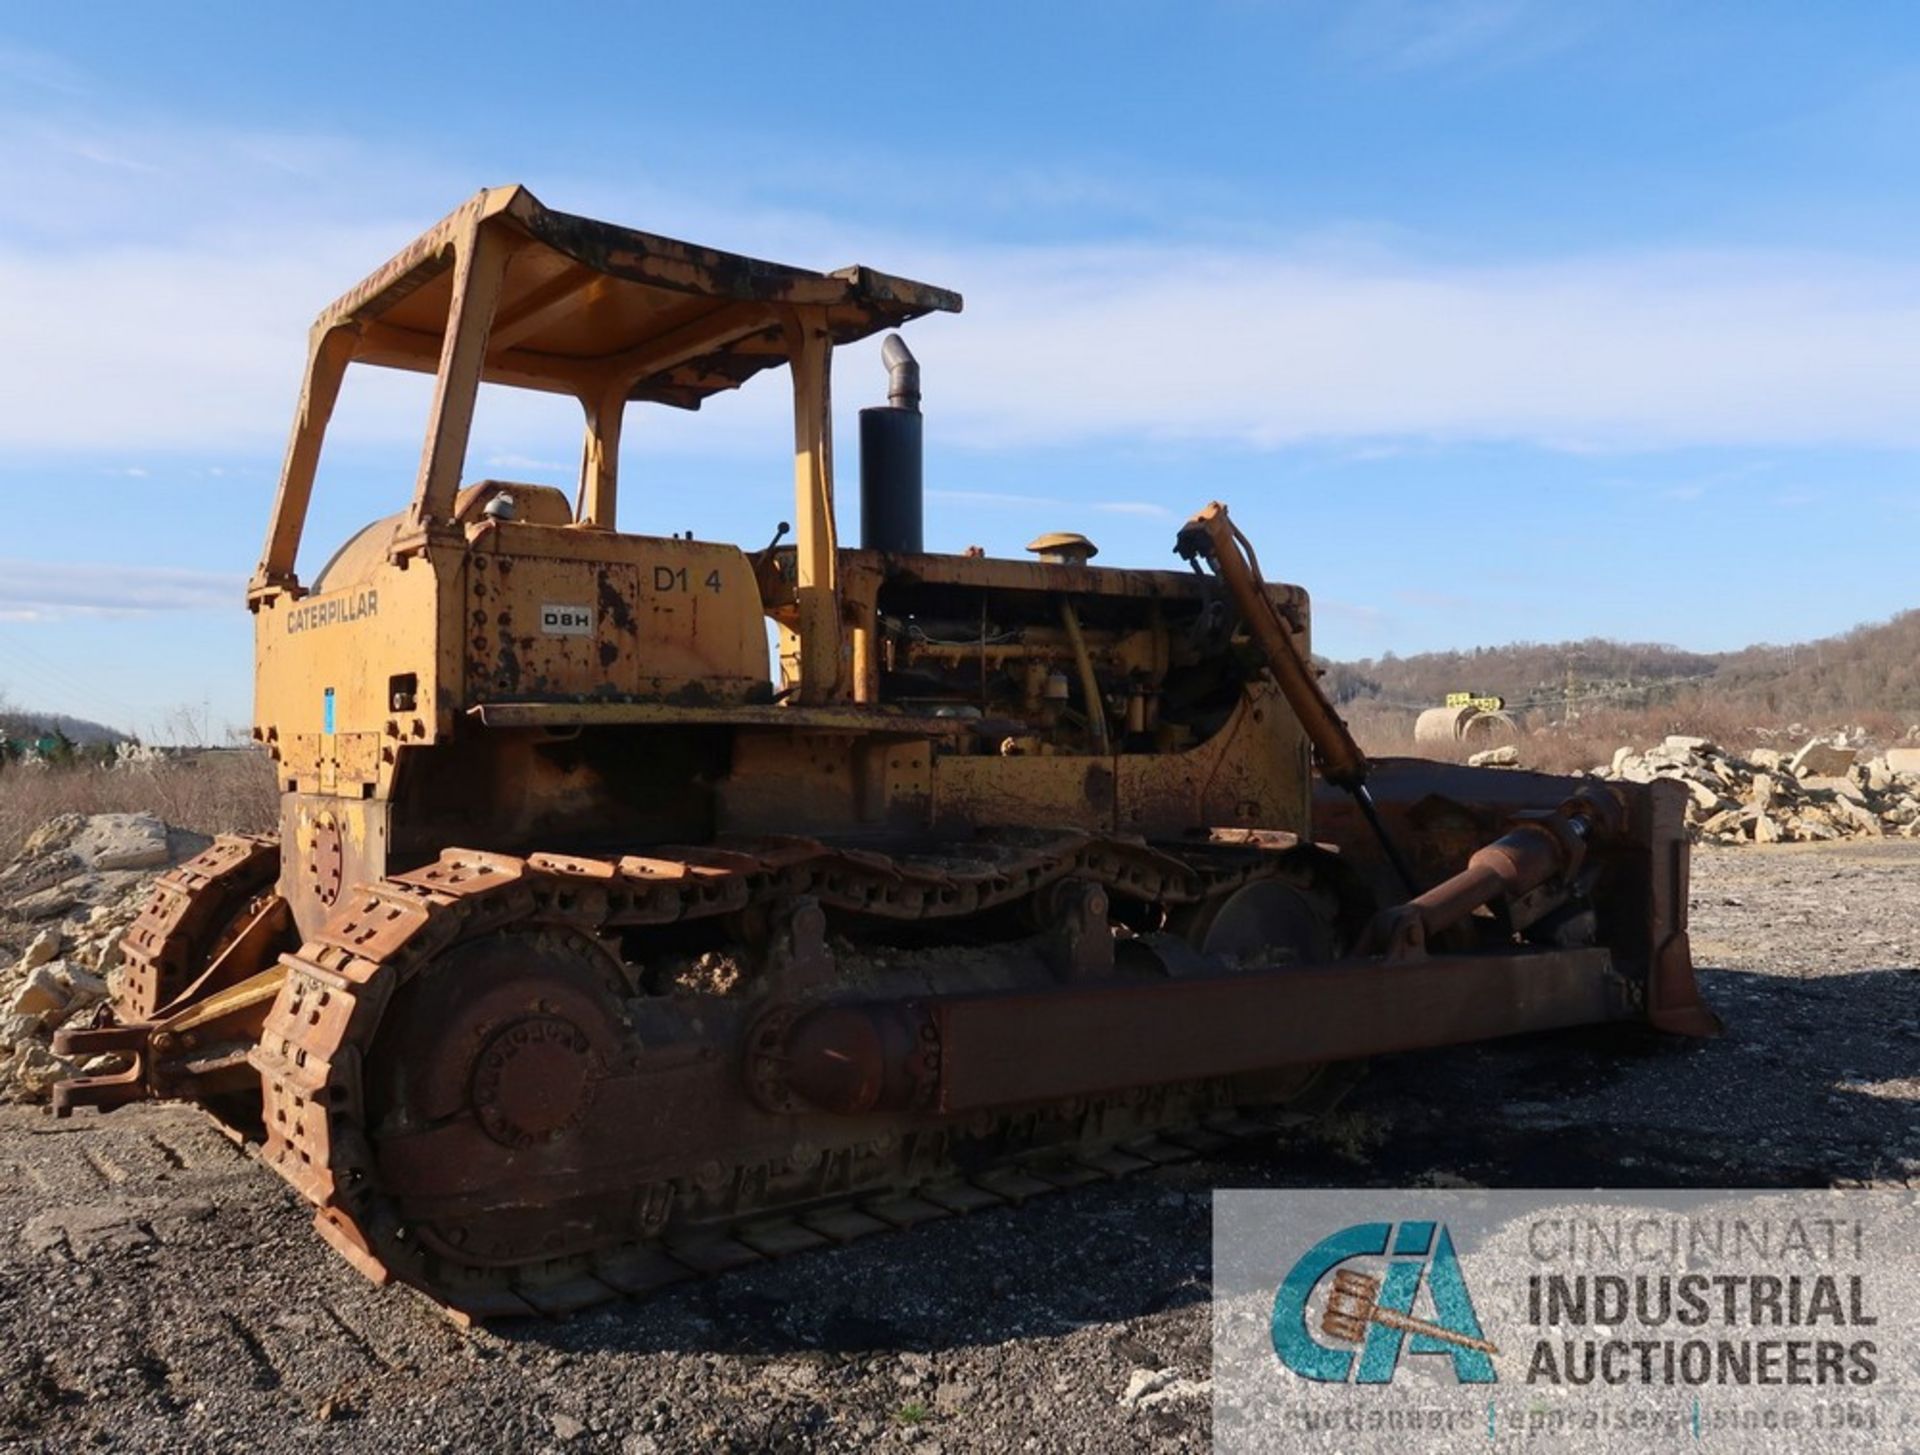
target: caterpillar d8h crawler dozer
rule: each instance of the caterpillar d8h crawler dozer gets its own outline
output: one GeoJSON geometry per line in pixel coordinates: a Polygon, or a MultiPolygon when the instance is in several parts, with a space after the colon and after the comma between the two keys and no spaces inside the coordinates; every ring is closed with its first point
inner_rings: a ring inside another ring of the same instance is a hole
{"type": "Polygon", "coordinates": [[[860,547],[837,543],[828,382],[833,348],[961,303],[957,294],[857,267],[823,275],[558,213],[512,187],[479,194],[320,315],[260,566],[247,593],[257,632],[256,736],[284,790],[278,838],[227,837],[162,879],[130,936],[112,1020],[64,1035],[67,1054],[125,1053],[127,1069],[59,1087],[59,1110],[161,1096],[202,1102],[314,1205],[319,1233],[370,1278],[404,1280],[466,1316],[561,1310],[759,1258],[1075,1184],[1211,1147],[1311,1088],[1329,1066],[1397,1050],[1615,1019],[1706,1035],[1685,934],[1687,855],[1677,790],[1365,759],[1314,681],[1306,593],[1262,580],[1250,547],[1216,504],[1178,533],[1178,570],[1099,568],[1083,536],[1043,537],[1035,561],[928,552],[921,541],[919,370],[897,334],[884,343],[891,402],[861,414],[860,547]],[[620,428],[635,402],[687,407],[783,366],[794,397],[795,538],[762,548],[620,532],[616,519],[620,428]],[[323,434],[345,370],[364,363],[433,373],[433,406],[410,504],[358,532],[309,583],[294,568],[323,434]],[[481,382],[572,394],[586,413],[579,489],[461,477],[481,382]]]}

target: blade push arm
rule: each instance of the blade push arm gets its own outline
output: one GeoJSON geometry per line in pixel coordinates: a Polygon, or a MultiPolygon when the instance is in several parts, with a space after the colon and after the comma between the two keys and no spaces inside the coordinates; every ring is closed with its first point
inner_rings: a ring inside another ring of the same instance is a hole
{"type": "Polygon", "coordinates": [[[1409,895],[1420,892],[1407,866],[1388,835],[1365,786],[1371,764],[1318,682],[1317,676],[1267,592],[1251,545],[1230,519],[1225,505],[1215,501],[1190,520],[1178,534],[1175,551],[1194,565],[1205,559],[1226,587],[1268,669],[1313,746],[1324,778],[1353,795],[1409,895]]]}

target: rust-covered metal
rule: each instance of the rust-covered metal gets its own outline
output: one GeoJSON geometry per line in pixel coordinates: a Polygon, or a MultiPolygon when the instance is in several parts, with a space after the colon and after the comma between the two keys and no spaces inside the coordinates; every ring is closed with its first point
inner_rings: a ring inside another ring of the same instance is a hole
{"type": "MultiPolygon", "coordinates": [[[[746,1262],[1084,1182],[1214,1146],[1369,1055],[1591,1022],[1638,1019],[1687,1035],[1713,1031],[1687,957],[1685,829],[1665,790],[1366,759],[1313,677],[1307,593],[1269,580],[1221,505],[1199,515],[1175,543],[1204,572],[1093,566],[1094,544],[1071,530],[1043,535],[1035,561],[923,550],[911,531],[857,549],[838,542],[830,402],[833,347],[926,313],[958,310],[958,295],[857,267],[819,274],[553,212],[511,187],[481,193],[320,315],[250,605],[256,630],[256,734],[283,791],[277,839],[225,839],[160,881],[134,933],[113,1021],[61,1033],[67,1052],[122,1054],[127,1069],[60,1088],[59,1111],[164,1095],[202,1102],[313,1205],[318,1233],[370,1278],[410,1283],[466,1317],[562,1310],[746,1262]],[[762,548],[621,530],[616,461],[627,407],[694,404],[777,366],[788,370],[794,418],[794,520],[749,529],[762,548]],[[413,491],[303,581],[294,566],[330,412],[346,369],[372,364],[433,372],[436,389],[413,491]],[[582,406],[582,463],[573,481],[466,479],[467,439],[481,382],[574,394],[582,406]],[[1325,781],[1353,792],[1317,803],[1313,754],[1325,781]]],[[[917,445],[907,441],[869,488],[918,490],[917,445]]]]}
{"type": "Polygon", "coordinates": [[[1365,785],[1369,762],[1337,710],[1319,687],[1308,657],[1280,618],[1270,597],[1250,543],[1230,518],[1225,506],[1215,501],[1188,522],[1176,542],[1176,550],[1189,560],[1205,559],[1214,565],[1264,662],[1315,749],[1321,775],[1336,786],[1351,789],[1365,785]]]}
{"type": "Polygon", "coordinates": [[[1419,887],[1375,808],[1366,782],[1372,765],[1323,689],[1305,650],[1295,640],[1265,586],[1252,545],[1230,519],[1226,507],[1215,501],[1186,524],[1176,541],[1176,552],[1197,566],[1203,558],[1219,574],[1263,662],[1313,746],[1322,778],[1352,795],[1404,890],[1415,894],[1419,887]]]}
{"type": "Polygon", "coordinates": [[[296,942],[290,907],[274,890],[280,859],[278,844],[260,836],[221,836],[212,846],[158,879],[146,905],[125,939],[115,1025],[61,1028],[54,1042],[59,1053],[76,1059],[111,1053],[128,1061],[123,1070],[69,1080],[53,1088],[54,1110],[63,1116],[80,1105],[106,1109],[155,1096],[189,1099],[205,1103],[240,1133],[258,1133],[258,1087],[247,1060],[284,978],[278,956],[296,942]]]}

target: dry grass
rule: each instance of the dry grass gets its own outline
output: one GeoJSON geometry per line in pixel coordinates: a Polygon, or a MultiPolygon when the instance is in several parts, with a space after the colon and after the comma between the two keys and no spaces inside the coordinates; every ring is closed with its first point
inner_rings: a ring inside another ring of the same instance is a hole
{"type": "Polygon", "coordinates": [[[1369,705],[1363,702],[1344,704],[1339,709],[1362,748],[1372,757],[1410,756],[1425,757],[1446,761],[1464,762],[1469,754],[1487,744],[1416,744],[1413,736],[1415,714],[1406,710],[1369,705]]]}
{"type": "Polygon", "coordinates": [[[11,861],[27,836],[48,819],[60,813],[152,812],[172,826],[207,835],[229,832],[268,832],[277,826],[278,802],[271,764],[264,754],[251,751],[205,753],[181,759],[116,768],[26,769],[11,765],[0,773],[0,863],[11,861]]]}
{"type": "MultiPolygon", "coordinates": [[[[1552,722],[1540,716],[1522,720],[1516,741],[1523,767],[1545,772],[1570,773],[1607,765],[1622,745],[1645,749],[1673,734],[1702,736],[1736,753],[1758,747],[1796,748],[1817,731],[1864,729],[1872,741],[1885,745],[1901,741],[1913,724],[1892,712],[1866,711],[1815,721],[1792,721],[1740,703],[1717,699],[1710,694],[1689,693],[1670,703],[1647,707],[1590,709],[1570,722],[1552,722]]],[[[1354,704],[1345,709],[1356,736],[1369,754],[1377,756],[1418,756],[1460,762],[1488,744],[1415,744],[1412,712],[1354,704]]]]}

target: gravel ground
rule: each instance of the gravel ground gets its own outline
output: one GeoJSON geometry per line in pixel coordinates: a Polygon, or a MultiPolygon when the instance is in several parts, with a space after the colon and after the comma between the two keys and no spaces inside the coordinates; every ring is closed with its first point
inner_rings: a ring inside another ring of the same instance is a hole
{"type": "Polygon", "coordinates": [[[0,1108],[0,1449],[680,1450],[863,1449],[1054,1451],[1206,1448],[1209,1416],[1209,1190],[1216,1186],[1304,1185],[1717,1186],[1914,1185],[1920,1158],[1920,843],[1854,843],[1773,850],[1704,850],[1695,857],[1694,940],[1708,996],[1730,1025],[1724,1040],[1682,1047],[1633,1033],[1582,1031],[1376,1064],[1337,1113],[1286,1141],[748,1272],[575,1319],[462,1334],[406,1291],[375,1291],[320,1245],[291,1194],[189,1109],[157,1106],[57,1123],[25,1108],[0,1108]]]}

